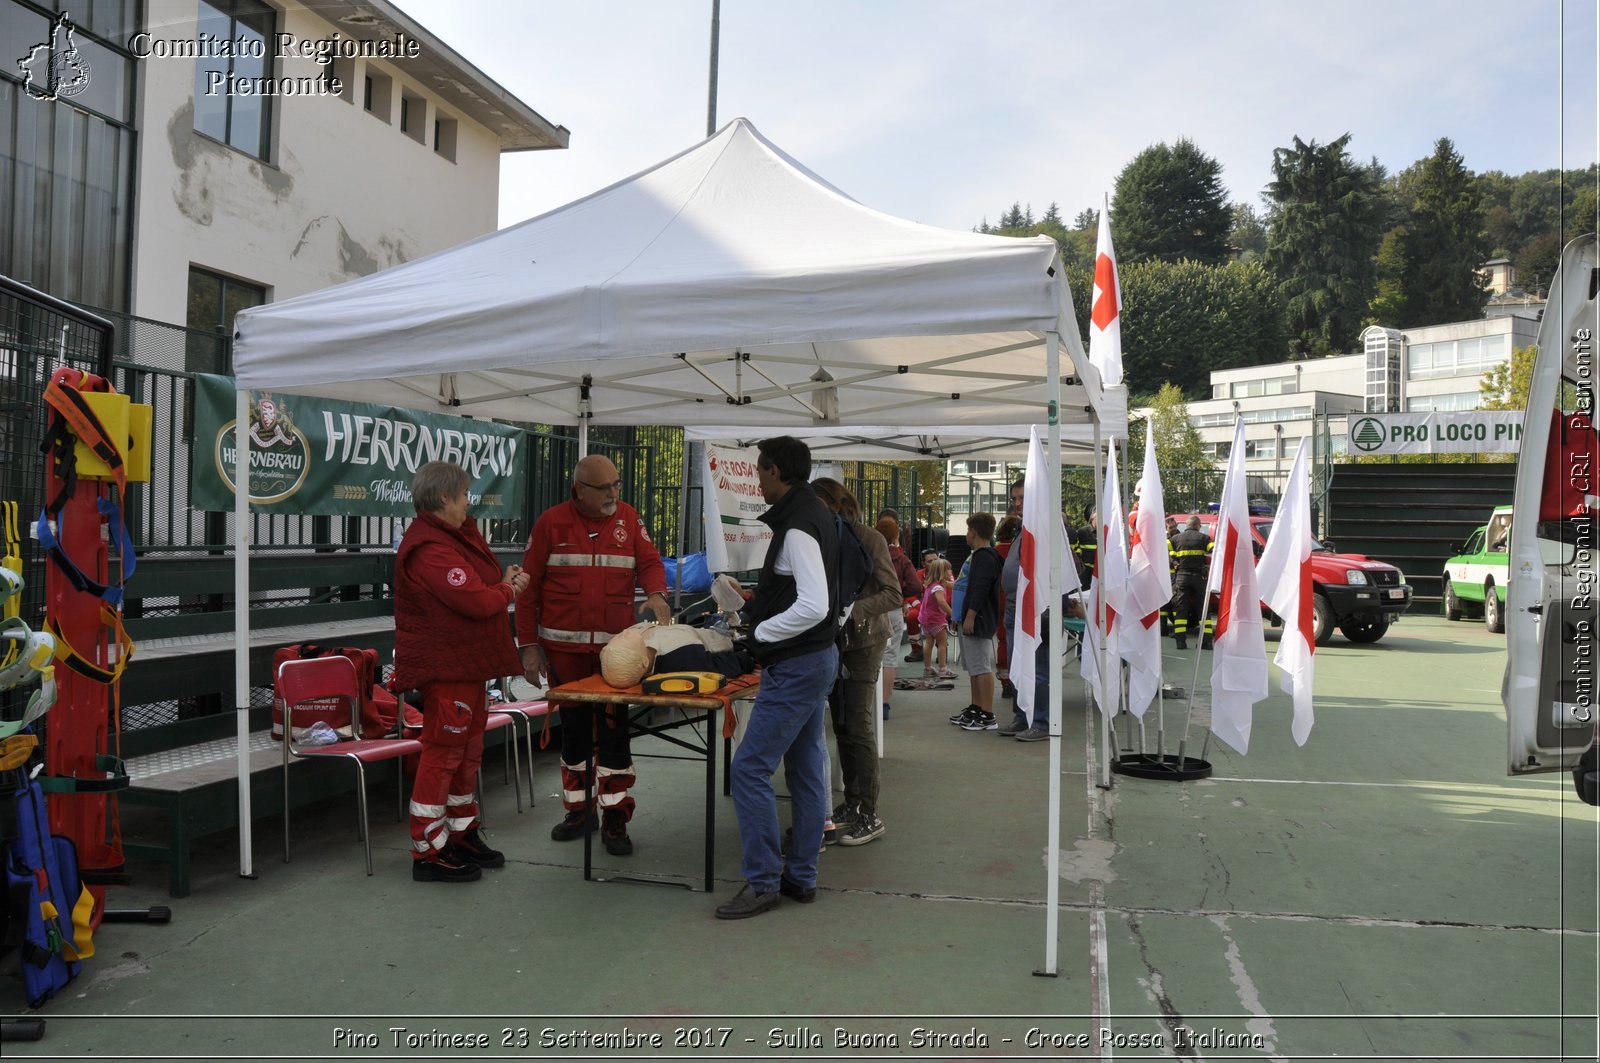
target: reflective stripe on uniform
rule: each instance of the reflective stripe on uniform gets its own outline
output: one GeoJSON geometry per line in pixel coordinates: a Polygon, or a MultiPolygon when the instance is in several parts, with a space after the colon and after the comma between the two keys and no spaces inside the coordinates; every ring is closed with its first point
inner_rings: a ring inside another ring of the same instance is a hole
{"type": "Polygon", "coordinates": [[[629,790],[636,780],[634,766],[631,762],[626,768],[612,768],[602,765],[597,766],[596,779],[597,801],[602,810],[613,808],[621,805],[629,799],[629,790]]]}
{"type": "Polygon", "coordinates": [[[538,637],[543,641],[581,645],[604,645],[614,637],[612,633],[600,631],[576,631],[550,628],[540,624],[537,629],[538,637]]]}
{"type": "Polygon", "coordinates": [[[441,818],[445,813],[445,805],[421,803],[413,800],[409,803],[409,815],[418,818],[432,820],[441,818]]]}
{"type": "Polygon", "coordinates": [[[636,560],[633,555],[586,553],[581,554],[565,553],[551,553],[546,560],[546,567],[578,567],[621,568],[632,569],[636,567],[636,560]]]}

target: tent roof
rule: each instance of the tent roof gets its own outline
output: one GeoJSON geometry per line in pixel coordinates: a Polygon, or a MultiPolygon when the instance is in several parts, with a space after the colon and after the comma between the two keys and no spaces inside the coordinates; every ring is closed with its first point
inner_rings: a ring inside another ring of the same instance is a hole
{"type": "MultiPolygon", "coordinates": [[[[815,176],[739,118],[704,142],[646,171],[528,222],[342,285],[239,314],[235,362],[239,387],[319,395],[530,422],[616,424],[701,424],[796,428],[814,425],[1005,424],[1044,420],[1045,333],[1062,331],[1063,423],[1085,422],[1106,400],[1077,333],[1065,276],[1052,241],[949,231],[904,221],[864,207],[815,176]]],[[[1106,421],[1107,434],[1125,435],[1126,414],[1106,421]]]]}
{"type": "MultiPolygon", "coordinates": [[[[1026,461],[1031,424],[976,426],[874,426],[770,427],[766,429],[732,429],[724,425],[691,425],[684,428],[686,441],[748,447],[771,435],[788,434],[807,442],[814,461],[895,461],[984,459],[1018,462],[1026,461]]],[[[1062,463],[1072,465],[1092,465],[1096,458],[1090,426],[1075,424],[1062,427],[1062,463]]]]}

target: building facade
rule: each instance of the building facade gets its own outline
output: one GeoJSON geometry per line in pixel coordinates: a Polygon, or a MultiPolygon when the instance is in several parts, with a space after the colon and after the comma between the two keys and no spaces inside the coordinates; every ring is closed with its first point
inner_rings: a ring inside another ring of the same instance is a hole
{"type": "Polygon", "coordinates": [[[226,329],[237,309],[316,290],[463,242],[496,228],[500,152],[564,148],[569,137],[385,0],[313,0],[271,4],[255,0],[115,0],[85,4],[61,0],[0,0],[0,37],[34,47],[29,62],[0,68],[0,272],[70,301],[203,329],[226,329]]]}
{"type": "Polygon", "coordinates": [[[1460,412],[1481,407],[1480,382],[1492,368],[1509,360],[1514,348],[1534,344],[1539,321],[1530,317],[1504,316],[1402,330],[1371,326],[1362,333],[1363,353],[1211,372],[1212,398],[1188,404],[1189,414],[1211,457],[1221,465],[1229,460],[1235,417],[1243,417],[1252,494],[1275,496],[1303,437],[1317,439],[1318,457],[1336,459],[1346,453],[1346,414],[1365,412],[1460,412]]]}

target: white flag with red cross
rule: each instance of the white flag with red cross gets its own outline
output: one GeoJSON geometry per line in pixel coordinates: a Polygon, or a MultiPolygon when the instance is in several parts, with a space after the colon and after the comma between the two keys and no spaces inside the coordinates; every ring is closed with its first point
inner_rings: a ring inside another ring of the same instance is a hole
{"type": "Polygon", "coordinates": [[[1099,372],[1105,386],[1116,386],[1124,380],[1120,338],[1120,287],[1109,225],[1109,204],[1107,199],[1100,213],[1091,302],[1089,359],[1099,372]]]}

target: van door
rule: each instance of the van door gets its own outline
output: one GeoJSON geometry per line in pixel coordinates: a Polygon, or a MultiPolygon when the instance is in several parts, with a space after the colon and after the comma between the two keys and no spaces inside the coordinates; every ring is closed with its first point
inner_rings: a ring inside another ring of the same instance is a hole
{"type": "Polygon", "coordinates": [[[1596,514],[1600,507],[1600,436],[1595,429],[1597,385],[1596,296],[1600,280],[1600,243],[1592,233],[1565,247],[1540,328],[1513,497],[1506,619],[1508,658],[1502,693],[1507,716],[1509,774],[1574,770],[1594,742],[1600,689],[1597,685],[1597,654],[1600,650],[1597,525],[1596,514]]]}

